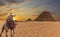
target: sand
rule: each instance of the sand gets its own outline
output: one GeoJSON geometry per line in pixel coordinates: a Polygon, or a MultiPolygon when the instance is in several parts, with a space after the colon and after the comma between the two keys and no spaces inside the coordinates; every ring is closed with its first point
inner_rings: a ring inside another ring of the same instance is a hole
{"type": "MultiPolygon", "coordinates": [[[[60,37],[60,22],[36,22],[38,21],[34,22],[35,21],[31,22],[32,21],[28,22],[17,22],[17,25],[15,31],[14,37],[60,37]]],[[[0,33],[2,28],[2,27],[4,23],[4,21],[0,21],[0,33]]],[[[5,37],[5,30],[2,35],[2,37],[5,37]]],[[[8,35],[10,37],[10,32],[9,30],[8,35]]]]}

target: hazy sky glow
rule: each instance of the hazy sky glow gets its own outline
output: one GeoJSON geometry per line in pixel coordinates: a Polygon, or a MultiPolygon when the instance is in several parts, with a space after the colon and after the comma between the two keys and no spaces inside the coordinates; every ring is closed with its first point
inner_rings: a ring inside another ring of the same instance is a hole
{"type": "Polygon", "coordinates": [[[11,13],[18,15],[15,17],[19,17],[19,19],[22,19],[22,20],[28,18],[26,19],[30,18],[34,19],[45,9],[49,10],[54,17],[54,18],[59,19],[60,19],[60,15],[59,17],[60,13],[60,0],[0,0],[0,12],[3,13],[8,13],[13,12],[11,13]],[[23,18],[21,18],[21,17],[22,17],[23,18]]]}

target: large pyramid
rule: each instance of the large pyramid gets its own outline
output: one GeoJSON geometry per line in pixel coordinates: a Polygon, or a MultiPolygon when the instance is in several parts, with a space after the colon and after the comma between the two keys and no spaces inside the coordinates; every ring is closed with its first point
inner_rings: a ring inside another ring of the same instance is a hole
{"type": "Polygon", "coordinates": [[[48,10],[44,10],[34,21],[56,21],[54,19],[48,10]]]}

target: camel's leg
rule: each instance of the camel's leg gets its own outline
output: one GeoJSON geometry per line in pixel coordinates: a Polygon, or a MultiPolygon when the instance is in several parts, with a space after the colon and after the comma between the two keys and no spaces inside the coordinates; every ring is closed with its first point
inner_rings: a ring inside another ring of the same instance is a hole
{"type": "Polygon", "coordinates": [[[12,30],[10,28],[11,36],[12,37],[12,30]]]}
{"type": "Polygon", "coordinates": [[[7,35],[8,33],[8,28],[6,27],[5,26],[6,36],[7,37],[9,36],[7,35]]]}
{"type": "Polygon", "coordinates": [[[14,37],[15,32],[13,28],[13,37],[14,37]]]}
{"type": "Polygon", "coordinates": [[[14,33],[14,29],[10,29],[11,35],[11,37],[13,36],[14,37],[15,31],[14,33]]]}
{"type": "Polygon", "coordinates": [[[5,28],[3,25],[2,30],[0,34],[0,37],[1,37],[3,32],[5,28]]]}
{"type": "Polygon", "coordinates": [[[8,37],[7,33],[9,32],[6,30],[6,37],[8,37]]]}
{"type": "Polygon", "coordinates": [[[6,36],[7,37],[9,36],[6,34],[8,34],[8,30],[7,26],[5,26],[6,36]]]}
{"type": "Polygon", "coordinates": [[[15,34],[14,28],[13,30],[13,34],[15,34]]]}

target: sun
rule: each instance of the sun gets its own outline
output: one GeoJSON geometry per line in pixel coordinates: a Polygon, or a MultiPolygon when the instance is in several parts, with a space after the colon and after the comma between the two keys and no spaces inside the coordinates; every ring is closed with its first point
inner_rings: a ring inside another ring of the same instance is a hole
{"type": "Polygon", "coordinates": [[[15,20],[17,19],[13,17],[14,22],[15,20]]]}

